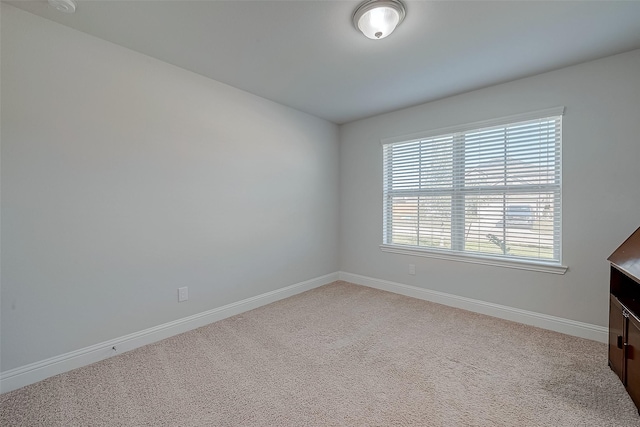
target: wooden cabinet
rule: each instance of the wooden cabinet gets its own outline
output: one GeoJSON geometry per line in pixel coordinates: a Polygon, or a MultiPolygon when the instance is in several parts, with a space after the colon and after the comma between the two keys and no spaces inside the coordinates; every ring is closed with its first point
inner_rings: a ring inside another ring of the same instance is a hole
{"type": "Polygon", "coordinates": [[[611,262],[610,273],[609,339],[608,350],[609,365],[622,381],[635,404],[640,410],[640,227],[607,259],[611,262]]]}

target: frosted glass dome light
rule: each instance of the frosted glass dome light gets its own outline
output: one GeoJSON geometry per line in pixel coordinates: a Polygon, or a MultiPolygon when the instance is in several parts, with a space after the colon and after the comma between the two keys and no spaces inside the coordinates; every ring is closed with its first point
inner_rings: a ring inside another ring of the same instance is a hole
{"type": "Polygon", "coordinates": [[[353,22],[356,28],[360,30],[365,36],[371,39],[381,39],[386,37],[391,34],[394,30],[403,20],[405,16],[405,9],[403,4],[398,0],[367,0],[359,5],[355,11],[353,17],[353,22]]]}

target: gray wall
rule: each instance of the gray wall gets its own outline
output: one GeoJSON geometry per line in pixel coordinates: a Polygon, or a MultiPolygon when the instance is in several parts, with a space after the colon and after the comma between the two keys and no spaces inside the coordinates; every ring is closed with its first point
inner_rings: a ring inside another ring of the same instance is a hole
{"type": "Polygon", "coordinates": [[[608,285],[606,256],[640,224],[640,119],[640,50],[340,126],[329,123],[59,25],[3,4],[1,28],[1,228],[1,371],[5,371],[339,270],[601,325],[606,325],[608,285]],[[564,262],[570,270],[563,276],[384,253],[379,250],[382,234],[381,139],[389,137],[547,108],[564,104],[564,262]],[[190,301],[178,304],[176,288],[189,285],[190,301]],[[408,263],[416,264],[417,275],[408,275],[408,263]]]}
{"type": "Polygon", "coordinates": [[[640,50],[623,54],[488,88],[347,124],[341,127],[341,175],[340,224],[341,271],[407,284],[489,302],[604,326],[608,315],[608,255],[640,225],[640,50]],[[532,111],[562,105],[566,107],[563,125],[563,263],[570,267],[565,276],[386,253],[379,251],[382,238],[382,156],[380,139],[532,111]],[[416,276],[408,275],[408,263],[416,264],[416,276]]]}
{"type": "Polygon", "coordinates": [[[329,273],[338,271],[338,127],[332,124],[43,19],[3,4],[1,22],[2,253],[1,296],[1,370],[5,371],[329,273]],[[177,287],[189,286],[190,301],[177,303],[177,287]]]}

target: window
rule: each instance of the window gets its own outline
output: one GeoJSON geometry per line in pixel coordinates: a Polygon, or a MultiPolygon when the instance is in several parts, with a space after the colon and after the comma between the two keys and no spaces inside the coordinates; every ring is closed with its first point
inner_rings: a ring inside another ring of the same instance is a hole
{"type": "Polygon", "coordinates": [[[514,266],[514,262],[560,267],[561,259],[561,132],[563,107],[539,112],[469,125],[383,142],[384,209],[383,250],[459,259],[485,263],[482,259],[498,261],[498,265],[514,266]]]}

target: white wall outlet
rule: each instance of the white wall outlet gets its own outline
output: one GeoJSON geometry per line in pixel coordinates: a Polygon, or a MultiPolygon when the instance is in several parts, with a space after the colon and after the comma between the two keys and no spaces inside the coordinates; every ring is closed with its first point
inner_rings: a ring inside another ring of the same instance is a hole
{"type": "Polygon", "coordinates": [[[188,299],[188,287],[180,287],[182,288],[178,288],[178,301],[180,302],[187,301],[188,299]]]}
{"type": "Polygon", "coordinates": [[[415,271],[415,265],[413,264],[409,264],[409,271],[408,271],[410,275],[414,275],[416,274],[415,271]]]}

